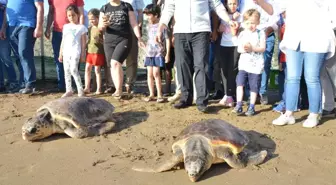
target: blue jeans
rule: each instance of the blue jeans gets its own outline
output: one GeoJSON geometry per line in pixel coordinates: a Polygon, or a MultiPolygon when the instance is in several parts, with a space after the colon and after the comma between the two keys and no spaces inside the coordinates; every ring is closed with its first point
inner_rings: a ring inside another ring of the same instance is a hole
{"type": "Polygon", "coordinates": [[[16,74],[11,57],[11,50],[8,37],[4,40],[2,40],[0,39],[0,74],[0,87],[4,87],[4,74],[3,67],[6,69],[8,81],[9,84],[17,84],[17,78],[16,74]]]}
{"type": "Polygon", "coordinates": [[[58,87],[60,90],[64,90],[65,89],[65,85],[64,72],[63,63],[59,62],[58,57],[59,57],[60,47],[62,39],[62,32],[59,32],[53,31],[52,38],[52,44],[54,55],[54,61],[56,65],[57,76],[58,82],[58,87]]]}
{"type": "Polygon", "coordinates": [[[208,70],[209,80],[211,80],[212,82],[213,78],[214,65],[215,53],[214,55],[215,49],[215,42],[210,42],[209,49],[209,61],[208,70]]]}
{"type": "Polygon", "coordinates": [[[274,50],[275,41],[275,37],[274,33],[273,33],[269,35],[266,40],[266,48],[264,54],[264,70],[261,77],[261,84],[259,92],[259,94],[263,95],[267,93],[269,77],[270,73],[272,58],[274,50]]]}
{"type": "Polygon", "coordinates": [[[285,99],[285,86],[286,72],[287,68],[286,70],[286,63],[284,63],[286,62],[282,63],[282,69],[284,70],[280,71],[279,72],[278,76],[279,96],[282,101],[286,100],[285,99]]]}
{"type": "Polygon", "coordinates": [[[19,58],[21,63],[17,63],[18,65],[19,70],[21,77],[23,73],[23,76],[24,80],[26,89],[27,88],[33,88],[35,87],[36,77],[36,72],[34,60],[34,45],[36,40],[33,35],[34,31],[34,28],[25,26],[10,26],[9,29],[10,35],[11,45],[17,58],[19,58]]]}
{"type": "Polygon", "coordinates": [[[321,53],[301,52],[298,47],[298,50],[294,51],[294,50],[286,50],[287,67],[286,86],[285,91],[286,95],[285,100],[286,106],[286,110],[291,111],[295,111],[298,104],[298,99],[300,88],[300,82],[302,73],[302,69],[304,70],[305,82],[306,80],[308,94],[309,104],[309,109],[310,113],[321,113],[321,99],[322,101],[320,78],[320,71],[325,58],[326,53],[321,53]]]}

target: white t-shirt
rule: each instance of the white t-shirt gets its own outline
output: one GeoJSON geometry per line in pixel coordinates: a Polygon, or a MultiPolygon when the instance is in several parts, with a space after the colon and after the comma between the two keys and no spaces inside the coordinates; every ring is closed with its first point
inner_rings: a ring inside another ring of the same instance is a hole
{"type": "Polygon", "coordinates": [[[87,33],[88,30],[87,29],[84,25],[76,24],[78,25],[74,24],[68,23],[70,24],[65,24],[63,27],[63,56],[65,56],[78,57],[79,59],[81,52],[81,37],[82,35],[87,33]]]}
{"type": "Polygon", "coordinates": [[[253,32],[246,30],[244,30],[239,34],[238,39],[238,52],[241,53],[238,64],[238,68],[239,70],[243,70],[250,73],[256,74],[260,74],[263,72],[264,66],[264,58],[263,53],[258,53],[254,52],[246,53],[243,46],[248,42],[254,47],[259,46],[261,42],[265,43],[266,36],[264,31],[259,31],[257,30],[253,32]]]}
{"type": "MultiPolygon", "coordinates": [[[[221,42],[220,45],[226,47],[230,47],[237,46],[238,42],[237,40],[238,38],[237,36],[233,36],[231,32],[231,29],[229,24],[222,20],[221,19],[221,24],[223,24],[225,28],[223,33],[222,34],[221,42]]],[[[232,20],[232,14],[229,14],[229,16],[232,20]]],[[[240,16],[236,19],[239,20],[240,20],[240,16]]]]}

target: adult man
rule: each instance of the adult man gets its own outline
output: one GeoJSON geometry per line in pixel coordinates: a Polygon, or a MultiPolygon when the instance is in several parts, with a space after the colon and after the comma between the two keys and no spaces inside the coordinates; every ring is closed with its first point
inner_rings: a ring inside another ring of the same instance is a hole
{"type": "Polygon", "coordinates": [[[43,30],[43,25],[44,7],[43,0],[17,0],[13,1],[9,1],[7,7],[7,13],[11,44],[17,56],[20,60],[21,66],[22,64],[25,87],[18,92],[24,94],[28,94],[33,93],[35,89],[36,77],[36,72],[34,60],[34,45],[37,38],[41,37],[43,30]]]}
{"type": "Polygon", "coordinates": [[[60,1],[52,0],[48,0],[49,6],[49,8],[47,20],[47,24],[45,32],[45,37],[50,40],[51,26],[53,23],[52,44],[54,55],[54,61],[56,65],[57,76],[58,80],[58,91],[64,92],[65,90],[64,71],[63,67],[63,63],[59,62],[58,60],[61,42],[62,40],[62,33],[63,25],[67,23],[67,18],[66,9],[70,4],[74,4],[78,6],[79,12],[80,13],[79,20],[80,24],[84,24],[84,1],[82,0],[64,0],[60,1]]]}
{"type": "MultiPolygon", "coordinates": [[[[137,39],[134,33],[132,31],[132,47],[130,52],[126,60],[126,83],[125,85],[127,93],[132,93],[135,81],[136,81],[137,70],[138,64],[138,44],[137,39]]],[[[130,3],[135,11],[134,11],[136,16],[139,27],[141,28],[143,19],[143,12],[144,4],[143,0],[124,0],[122,1],[130,3]]]]}
{"type": "Polygon", "coordinates": [[[210,20],[210,14],[211,10],[215,10],[219,17],[227,22],[229,22],[231,26],[236,26],[236,22],[231,21],[222,3],[218,0],[194,0],[188,1],[166,0],[165,5],[160,22],[160,29],[157,36],[158,41],[161,42],[162,34],[164,29],[167,29],[167,25],[174,14],[175,23],[174,28],[176,64],[178,77],[181,84],[181,90],[182,94],[179,102],[173,106],[178,109],[191,106],[193,99],[193,73],[195,76],[195,84],[197,93],[196,104],[199,111],[203,112],[207,112],[207,107],[209,95],[208,88],[208,70],[210,35],[211,31],[210,20]]]}
{"type": "MultiPolygon", "coordinates": [[[[275,36],[274,32],[278,29],[277,23],[279,19],[279,15],[272,15],[272,16],[267,13],[258,5],[252,0],[241,0],[239,8],[242,16],[248,9],[251,9],[253,8],[258,10],[261,14],[260,23],[257,28],[258,30],[265,31],[266,37],[266,49],[264,53],[264,70],[262,74],[261,82],[261,86],[259,91],[260,99],[261,104],[268,104],[267,92],[268,86],[269,76],[271,67],[271,63],[274,49],[275,40],[275,36]]],[[[266,1],[273,4],[273,0],[268,0],[266,1]]]]}

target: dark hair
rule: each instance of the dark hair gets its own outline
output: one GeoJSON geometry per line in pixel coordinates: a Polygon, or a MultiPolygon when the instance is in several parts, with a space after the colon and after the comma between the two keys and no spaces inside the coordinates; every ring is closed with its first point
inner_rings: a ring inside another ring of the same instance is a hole
{"type": "Polygon", "coordinates": [[[66,12],[70,11],[74,11],[78,16],[79,14],[79,10],[77,6],[73,4],[71,4],[66,8],[66,12]]]}
{"type": "Polygon", "coordinates": [[[90,14],[96,17],[97,18],[99,18],[100,12],[97,8],[92,8],[94,9],[90,9],[88,13],[89,14],[90,14]]]}
{"type": "Polygon", "coordinates": [[[161,13],[161,10],[159,6],[154,4],[150,4],[146,6],[143,12],[145,14],[151,14],[155,16],[160,17],[161,13]]]}

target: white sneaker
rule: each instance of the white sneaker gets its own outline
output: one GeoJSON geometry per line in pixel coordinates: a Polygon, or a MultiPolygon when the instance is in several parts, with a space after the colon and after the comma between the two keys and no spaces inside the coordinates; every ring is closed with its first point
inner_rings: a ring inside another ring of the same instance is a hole
{"type": "Polygon", "coordinates": [[[177,93],[173,96],[168,98],[169,103],[170,102],[174,102],[173,103],[179,100],[181,96],[181,93],[177,93]]]}
{"type": "Polygon", "coordinates": [[[272,124],[274,125],[281,126],[289,124],[295,124],[295,118],[292,116],[286,116],[285,114],[281,114],[281,116],[274,120],[273,120],[272,124]]]}
{"type": "Polygon", "coordinates": [[[316,127],[319,123],[319,117],[318,115],[310,114],[306,120],[304,121],[303,126],[303,127],[307,128],[311,128],[316,127]]]}

